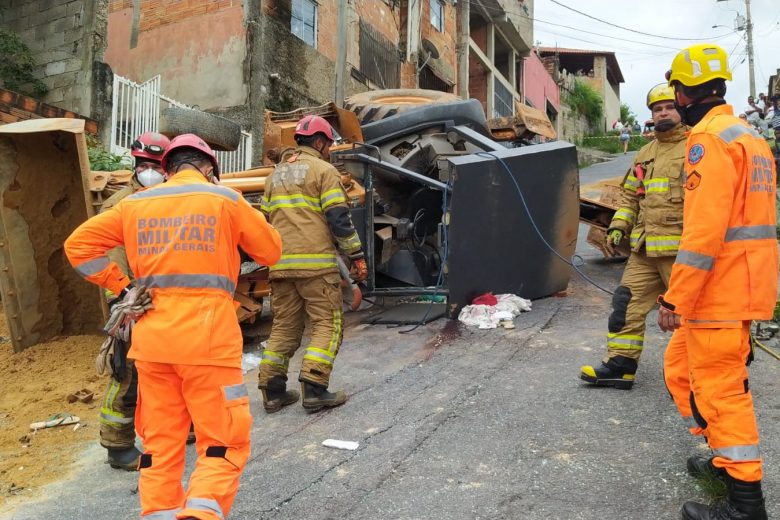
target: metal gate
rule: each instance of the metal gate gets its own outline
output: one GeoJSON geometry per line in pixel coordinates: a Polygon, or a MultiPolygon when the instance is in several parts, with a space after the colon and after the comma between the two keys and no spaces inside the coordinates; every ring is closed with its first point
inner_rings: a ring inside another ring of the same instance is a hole
{"type": "MultiPolygon", "coordinates": [[[[119,155],[129,154],[131,145],[137,136],[145,132],[157,132],[159,128],[160,111],[170,106],[192,108],[185,104],[172,99],[160,93],[161,77],[158,75],[140,84],[114,74],[113,87],[113,97],[110,152],[119,155]]],[[[252,134],[242,131],[240,144],[237,150],[229,152],[216,152],[221,171],[227,173],[251,168],[252,144],[252,134]]]]}

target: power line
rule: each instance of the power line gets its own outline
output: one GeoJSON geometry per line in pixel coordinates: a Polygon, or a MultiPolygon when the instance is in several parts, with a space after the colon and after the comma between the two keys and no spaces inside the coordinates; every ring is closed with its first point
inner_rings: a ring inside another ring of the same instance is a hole
{"type": "Polygon", "coordinates": [[[550,22],[536,18],[533,21],[554,26],[566,28],[589,34],[622,41],[654,47],[674,50],[679,52],[679,47],[674,47],[638,41],[635,39],[630,39],[611,36],[582,29],[566,25],[550,22]]]}
{"type": "Polygon", "coordinates": [[[732,33],[713,37],[697,38],[687,38],[664,36],[643,32],[635,29],[629,28],[601,19],[578,10],[564,4],[556,0],[548,0],[551,2],[564,8],[604,24],[634,33],[657,38],[677,40],[694,41],[713,40],[723,38],[728,36],[732,33]]]}
{"type": "MultiPolygon", "coordinates": [[[[595,45],[600,45],[604,43],[600,42],[576,37],[567,34],[556,32],[545,28],[544,32],[548,33],[554,36],[564,37],[565,38],[595,45]]],[[[644,56],[660,56],[669,55],[669,53],[661,53],[657,54],[633,50],[614,48],[613,51],[631,54],[636,54],[644,56]]],[[[606,52],[613,52],[611,51],[603,51],[606,52]]]]}

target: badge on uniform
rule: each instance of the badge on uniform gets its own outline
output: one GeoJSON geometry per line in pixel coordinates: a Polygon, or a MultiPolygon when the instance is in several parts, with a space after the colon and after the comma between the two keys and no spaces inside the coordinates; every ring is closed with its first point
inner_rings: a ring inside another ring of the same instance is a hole
{"type": "Polygon", "coordinates": [[[694,144],[690,149],[688,155],[688,160],[689,164],[694,165],[701,161],[705,153],[705,150],[702,144],[694,144]]]}
{"type": "Polygon", "coordinates": [[[694,170],[694,171],[687,175],[685,181],[685,188],[689,190],[694,190],[700,185],[701,181],[701,176],[698,172],[694,170]]]}

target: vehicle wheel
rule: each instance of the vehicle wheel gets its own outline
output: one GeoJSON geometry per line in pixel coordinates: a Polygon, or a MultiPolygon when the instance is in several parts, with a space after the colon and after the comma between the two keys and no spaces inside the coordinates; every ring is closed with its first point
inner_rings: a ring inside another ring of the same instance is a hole
{"type": "Polygon", "coordinates": [[[241,141],[241,126],[234,122],[223,117],[198,110],[178,107],[169,107],[161,111],[159,125],[159,132],[170,138],[187,133],[192,133],[198,135],[216,151],[233,151],[238,149],[241,141]]]}
{"type": "Polygon", "coordinates": [[[361,125],[387,118],[408,110],[426,105],[448,103],[461,100],[458,95],[434,90],[418,89],[386,89],[369,91],[353,95],[345,100],[345,108],[356,113],[361,125]]]}

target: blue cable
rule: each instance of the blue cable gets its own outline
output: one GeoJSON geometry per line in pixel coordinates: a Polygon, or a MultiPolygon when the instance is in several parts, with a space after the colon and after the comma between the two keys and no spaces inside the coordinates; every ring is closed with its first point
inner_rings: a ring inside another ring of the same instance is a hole
{"type": "Polygon", "coordinates": [[[510,169],[504,160],[493,153],[487,152],[478,152],[474,155],[491,157],[498,160],[513,183],[516,189],[533,229],[544,244],[550,251],[562,261],[573,268],[582,278],[595,287],[608,294],[613,295],[614,293],[603,287],[590,278],[583,272],[579,268],[575,263],[576,259],[584,263],[581,257],[575,254],[570,261],[560,254],[545,238],[539,229],[531,213],[521,189],[518,183],[512,174],[510,169]]]}

